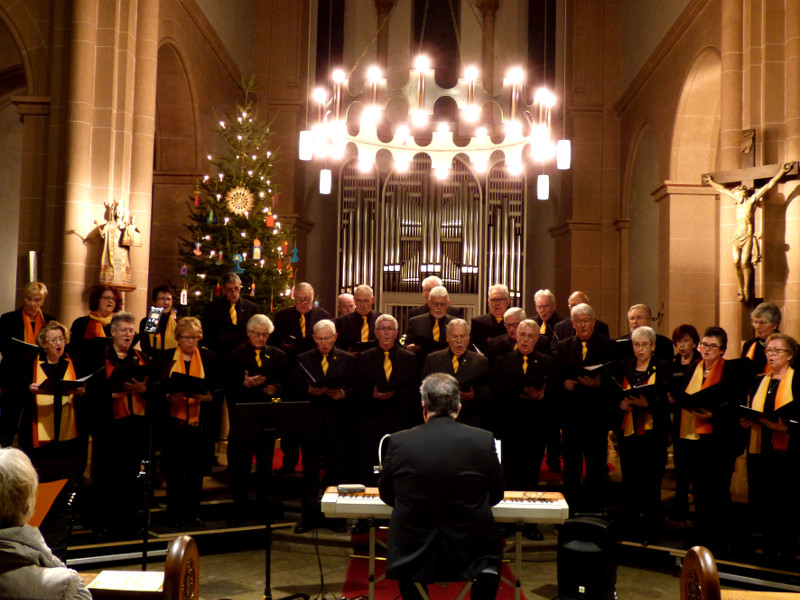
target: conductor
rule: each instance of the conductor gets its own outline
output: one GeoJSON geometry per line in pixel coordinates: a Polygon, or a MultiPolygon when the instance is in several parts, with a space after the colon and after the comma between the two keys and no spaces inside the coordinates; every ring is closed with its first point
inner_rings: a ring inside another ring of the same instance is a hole
{"type": "Polygon", "coordinates": [[[501,545],[490,508],[502,499],[504,492],[502,474],[491,433],[456,422],[460,407],[460,392],[456,379],[448,374],[434,373],[424,379],[421,389],[424,424],[392,435],[386,441],[386,451],[379,482],[380,498],[393,508],[388,536],[386,576],[397,580],[403,600],[417,600],[422,598],[415,585],[418,581],[425,590],[425,583],[466,580],[473,580],[472,599],[483,600],[495,597],[500,581],[501,545]]]}

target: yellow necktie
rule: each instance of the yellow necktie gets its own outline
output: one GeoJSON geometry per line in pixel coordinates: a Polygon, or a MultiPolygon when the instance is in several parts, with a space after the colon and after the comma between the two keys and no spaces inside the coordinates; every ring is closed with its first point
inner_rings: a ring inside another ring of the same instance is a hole
{"type": "Polygon", "coordinates": [[[435,319],[435,323],[432,329],[433,340],[437,342],[440,340],[440,334],[439,319],[435,319]]]}
{"type": "Polygon", "coordinates": [[[363,321],[361,329],[361,342],[367,342],[369,337],[368,320],[367,316],[362,316],[363,321]]]}
{"type": "Polygon", "coordinates": [[[237,326],[237,315],[236,308],[235,304],[231,304],[229,312],[232,324],[237,326]]]}
{"type": "Polygon", "coordinates": [[[497,323],[500,324],[503,322],[503,318],[501,317],[495,317],[497,323]]]}
{"type": "Polygon", "coordinates": [[[523,364],[522,366],[523,374],[525,374],[527,373],[528,363],[528,359],[527,355],[523,355],[523,364]]]}
{"type": "Polygon", "coordinates": [[[305,338],[306,336],[306,329],[305,318],[304,314],[300,314],[300,323],[301,337],[305,338]]]}
{"type": "Polygon", "coordinates": [[[255,361],[258,366],[258,367],[262,367],[262,361],[260,356],[261,352],[261,350],[259,349],[255,349],[255,361]]]}
{"type": "Polygon", "coordinates": [[[585,360],[587,353],[588,350],[586,341],[582,341],[582,360],[585,360]]]}
{"type": "Polygon", "coordinates": [[[323,354],[323,357],[321,363],[321,367],[324,375],[328,374],[327,373],[328,367],[329,366],[327,358],[327,354],[323,354]]]}
{"type": "Polygon", "coordinates": [[[453,355],[452,362],[454,373],[457,373],[457,371],[459,367],[459,357],[455,355],[453,355]]]}
{"type": "Polygon", "coordinates": [[[546,332],[546,322],[543,321],[540,328],[540,335],[544,335],[546,332]]]}
{"type": "Polygon", "coordinates": [[[384,350],[384,362],[383,364],[387,382],[389,381],[392,371],[392,365],[391,361],[389,357],[389,352],[384,350]]]}

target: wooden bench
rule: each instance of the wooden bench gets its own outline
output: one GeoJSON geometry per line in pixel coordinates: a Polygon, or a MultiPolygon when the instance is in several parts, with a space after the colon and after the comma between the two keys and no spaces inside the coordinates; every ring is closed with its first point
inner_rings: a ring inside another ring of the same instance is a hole
{"type": "MultiPolygon", "coordinates": [[[[191,536],[185,535],[176,538],[170,543],[163,573],[163,585],[159,591],[144,591],[132,589],[117,590],[96,588],[89,588],[94,600],[199,600],[199,557],[196,542],[191,536]]],[[[96,574],[83,575],[87,587],[96,578],[96,574]]]]}

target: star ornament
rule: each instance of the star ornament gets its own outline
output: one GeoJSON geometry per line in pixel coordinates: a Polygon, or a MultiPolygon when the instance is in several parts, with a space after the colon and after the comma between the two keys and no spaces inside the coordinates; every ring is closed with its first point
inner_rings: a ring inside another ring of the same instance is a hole
{"type": "Polygon", "coordinates": [[[230,210],[237,215],[244,215],[252,210],[254,203],[254,196],[250,190],[242,186],[238,186],[228,191],[226,198],[229,210],[230,210]]]}

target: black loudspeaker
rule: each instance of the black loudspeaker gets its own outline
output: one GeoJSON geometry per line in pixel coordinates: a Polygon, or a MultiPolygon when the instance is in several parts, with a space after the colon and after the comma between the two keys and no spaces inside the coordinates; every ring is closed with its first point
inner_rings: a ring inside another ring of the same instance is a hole
{"type": "Polygon", "coordinates": [[[578,517],[567,520],[561,527],[558,538],[557,567],[559,597],[563,600],[614,600],[616,596],[616,558],[615,554],[616,538],[612,525],[604,519],[593,517],[578,517]]]}

